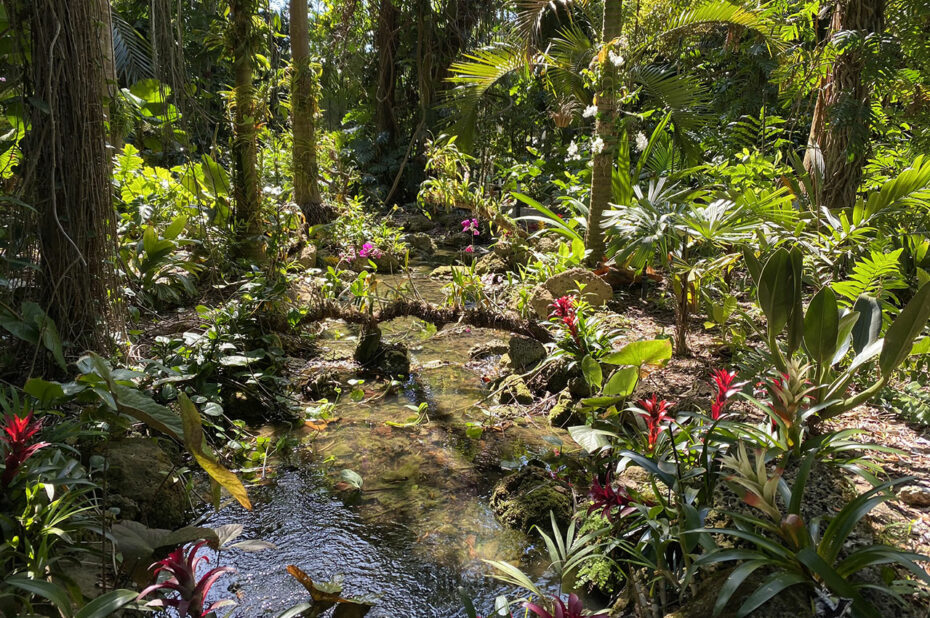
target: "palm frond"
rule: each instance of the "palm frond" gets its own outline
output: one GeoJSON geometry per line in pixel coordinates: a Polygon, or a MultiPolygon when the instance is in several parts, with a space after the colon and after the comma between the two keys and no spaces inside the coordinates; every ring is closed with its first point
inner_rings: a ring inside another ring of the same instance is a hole
{"type": "Polygon", "coordinates": [[[710,0],[692,9],[682,12],[672,21],[668,29],[656,36],[659,38],[666,38],[681,35],[700,27],[712,25],[730,26],[737,25],[755,31],[764,37],[766,45],[770,51],[781,44],[777,34],[776,26],[760,13],[748,10],[725,0],[710,0]]]}
{"type": "Polygon", "coordinates": [[[582,5],[586,4],[588,0],[516,0],[516,27],[523,41],[528,45],[537,39],[542,30],[545,19],[550,13],[557,14],[560,9],[569,10],[573,4],[582,5]]]}
{"type": "Polygon", "coordinates": [[[453,63],[449,70],[452,76],[446,79],[457,86],[450,93],[449,106],[454,109],[457,120],[452,133],[458,136],[458,144],[461,150],[469,152],[474,138],[474,131],[480,101],[491,88],[506,76],[516,71],[528,69],[529,65],[525,50],[511,42],[499,42],[478,50],[453,63]]]}
{"type": "Polygon", "coordinates": [[[564,95],[569,93],[584,106],[589,105],[593,97],[586,85],[583,76],[583,72],[589,65],[596,52],[594,43],[585,31],[576,24],[572,24],[559,32],[549,45],[546,56],[549,62],[548,75],[553,90],[557,93],[564,95]]]}
{"type": "Polygon", "coordinates": [[[114,9],[111,15],[113,45],[114,49],[114,61],[118,78],[128,85],[154,76],[152,59],[153,53],[150,43],[114,9]]]}

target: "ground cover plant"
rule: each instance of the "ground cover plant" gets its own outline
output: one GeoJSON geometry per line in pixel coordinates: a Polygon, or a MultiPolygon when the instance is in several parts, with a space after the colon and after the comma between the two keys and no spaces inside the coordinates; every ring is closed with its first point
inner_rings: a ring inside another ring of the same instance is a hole
{"type": "Polygon", "coordinates": [[[283,0],[2,0],[0,18],[0,615],[59,616],[535,616],[541,618],[700,616],[926,616],[930,610],[930,295],[930,3],[926,0],[701,0],[329,1],[283,0]]]}

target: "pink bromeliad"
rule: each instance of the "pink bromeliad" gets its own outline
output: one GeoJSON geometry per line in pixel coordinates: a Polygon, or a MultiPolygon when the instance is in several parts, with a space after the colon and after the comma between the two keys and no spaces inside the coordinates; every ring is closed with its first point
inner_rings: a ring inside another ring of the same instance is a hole
{"type": "Polygon", "coordinates": [[[183,546],[173,551],[164,559],[153,564],[155,578],[163,571],[169,573],[171,577],[161,582],[155,583],[147,587],[138,595],[137,600],[141,599],[153,592],[160,590],[178,592],[178,597],[155,599],[146,604],[151,607],[174,607],[182,617],[202,618],[219,607],[230,604],[230,600],[218,601],[204,609],[204,604],[209,591],[218,578],[228,572],[234,572],[233,568],[224,566],[211,569],[198,580],[196,574],[197,565],[202,561],[210,562],[206,556],[197,556],[198,551],[208,542],[202,540],[192,546],[186,556],[183,546]]]}

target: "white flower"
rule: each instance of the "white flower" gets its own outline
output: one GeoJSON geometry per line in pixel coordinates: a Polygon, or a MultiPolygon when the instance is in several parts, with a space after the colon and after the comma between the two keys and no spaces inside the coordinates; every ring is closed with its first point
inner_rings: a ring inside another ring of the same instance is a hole
{"type": "Polygon", "coordinates": [[[624,63],[625,59],[621,55],[616,53],[612,50],[608,52],[609,61],[616,67],[621,67],[624,63]]]}
{"type": "Polygon", "coordinates": [[[591,144],[591,149],[594,154],[599,154],[603,152],[605,147],[604,141],[601,137],[597,137],[591,144]]]}
{"type": "Polygon", "coordinates": [[[598,110],[596,105],[589,105],[584,109],[583,114],[583,118],[589,118],[593,117],[597,114],[598,110]]]}
{"type": "Polygon", "coordinates": [[[577,143],[573,140],[569,145],[567,149],[567,153],[569,157],[573,159],[578,156],[579,149],[577,143]]]}
{"type": "Polygon", "coordinates": [[[635,138],[635,148],[637,152],[641,152],[645,150],[648,145],[648,140],[643,132],[638,132],[635,138]]]}

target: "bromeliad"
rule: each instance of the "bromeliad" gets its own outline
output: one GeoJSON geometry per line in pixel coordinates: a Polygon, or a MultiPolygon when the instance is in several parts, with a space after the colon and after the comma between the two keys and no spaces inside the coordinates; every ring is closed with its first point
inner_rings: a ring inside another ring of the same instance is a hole
{"type": "Polygon", "coordinates": [[[720,418],[731,397],[740,391],[745,382],[736,383],[737,371],[727,371],[720,369],[715,369],[712,373],[712,378],[716,387],[717,391],[714,402],[711,407],[711,418],[715,421],[720,418]]]}
{"type": "Polygon", "coordinates": [[[206,556],[197,556],[198,551],[208,542],[203,539],[190,548],[189,552],[185,555],[184,547],[179,547],[162,560],[153,564],[155,579],[163,571],[172,575],[167,579],[148,586],[138,595],[137,601],[156,591],[178,592],[178,597],[155,599],[145,604],[150,607],[174,607],[182,617],[202,618],[218,608],[234,603],[230,600],[224,600],[213,603],[205,609],[204,604],[209,591],[218,578],[228,572],[235,572],[234,568],[222,566],[211,569],[198,580],[196,573],[197,565],[202,561],[210,562],[206,556]]]}
{"type": "Polygon", "coordinates": [[[33,418],[33,413],[29,412],[25,417],[21,418],[17,415],[7,416],[3,426],[3,432],[0,439],[6,446],[6,454],[4,460],[4,470],[0,482],[0,486],[6,489],[24,463],[39,450],[49,445],[45,442],[30,443],[33,438],[42,428],[42,420],[33,418]]]}
{"type": "MultiPolygon", "coordinates": [[[[534,603],[525,603],[524,607],[535,614],[538,618],[583,618],[583,605],[581,601],[575,594],[570,594],[567,605],[558,597],[552,597],[553,613],[534,603]]],[[[607,618],[609,614],[601,613],[588,617],[591,618],[607,618]]]]}
{"type": "Polygon", "coordinates": [[[648,448],[650,452],[654,449],[658,441],[659,436],[665,428],[662,424],[664,421],[669,420],[668,411],[672,404],[665,400],[659,400],[654,393],[650,398],[639,400],[636,410],[643,418],[646,424],[648,433],[647,438],[648,448]]]}

